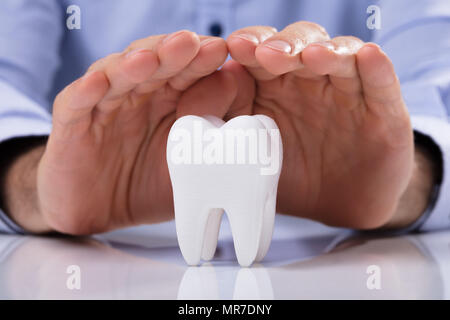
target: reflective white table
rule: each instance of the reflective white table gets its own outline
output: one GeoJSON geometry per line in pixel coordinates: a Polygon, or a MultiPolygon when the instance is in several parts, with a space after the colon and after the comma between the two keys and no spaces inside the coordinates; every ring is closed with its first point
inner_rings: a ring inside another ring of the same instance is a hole
{"type": "Polygon", "coordinates": [[[0,235],[0,299],[252,299],[418,299],[450,299],[450,231],[392,237],[388,236],[357,234],[347,230],[331,228],[309,221],[278,215],[270,251],[263,262],[250,268],[240,268],[235,259],[231,233],[227,221],[223,220],[217,253],[214,260],[199,267],[186,267],[177,245],[174,222],[121,230],[88,238],[41,237],[0,235]],[[67,285],[72,274],[70,265],[78,268],[80,290],[67,285]]]}

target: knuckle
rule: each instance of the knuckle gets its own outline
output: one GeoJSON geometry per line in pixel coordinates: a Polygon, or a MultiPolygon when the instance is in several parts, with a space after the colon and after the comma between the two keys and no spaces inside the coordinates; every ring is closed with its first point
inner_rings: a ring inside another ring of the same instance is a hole
{"type": "Polygon", "coordinates": [[[253,26],[249,27],[243,28],[233,32],[231,36],[241,35],[242,34],[249,34],[254,36],[258,38],[261,42],[277,33],[277,29],[273,27],[269,26],[253,26]]]}
{"type": "Polygon", "coordinates": [[[69,84],[57,94],[53,102],[53,108],[54,112],[58,112],[67,102],[69,100],[70,100],[76,90],[81,78],[78,79],[69,84]]]}
{"type": "Polygon", "coordinates": [[[317,31],[326,36],[328,36],[328,34],[325,28],[322,26],[316,23],[309,21],[298,21],[286,27],[286,29],[297,29],[299,28],[304,29],[313,30],[317,31]]]}
{"type": "Polygon", "coordinates": [[[357,37],[353,36],[338,36],[333,38],[333,41],[354,42],[363,43],[363,41],[357,37]]]}
{"type": "Polygon", "coordinates": [[[65,214],[63,218],[53,213],[47,213],[46,218],[47,222],[51,229],[55,230],[57,232],[65,234],[74,235],[80,235],[84,234],[84,228],[78,219],[73,215],[65,214]]]}
{"type": "Polygon", "coordinates": [[[352,52],[350,53],[356,54],[359,49],[364,45],[364,41],[356,37],[352,36],[339,36],[337,37],[336,37],[331,40],[336,46],[337,47],[342,47],[347,48],[352,52]]]}
{"type": "Polygon", "coordinates": [[[136,48],[140,47],[141,42],[142,44],[143,39],[137,39],[139,40],[135,40],[130,43],[128,47],[124,50],[123,54],[126,54],[131,51],[135,49],[136,48]]]}
{"type": "Polygon", "coordinates": [[[91,72],[95,70],[99,70],[104,65],[105,61],[105,57],[103,57],[97,60],[89,66],[89,67],[86,72],[87,73],[91,72]]]}
{"type": "Polygon", "coordinates": [[[46,219],[47,223],[51,229],[57,232],[64,234],[78,236],[83,235],[87,235],[102,231],[102,228],[98,228],[92,225],[86,223],[85,215],[80,215],[79,212],[68,211],[63,214],[59,213],[52,213],[48,212],[44,215],[46,219]]]}
{"type": "Polygon", "coordinates": [[[64,99],[64,98],[67,94],[67,90],[68,91],[70,86],[72,86],[72,84],[70,84],[67,86],[62,90],[58,93],[54,100],[53,106],[54,108],[58,108],[58,107],[64,99]]]}

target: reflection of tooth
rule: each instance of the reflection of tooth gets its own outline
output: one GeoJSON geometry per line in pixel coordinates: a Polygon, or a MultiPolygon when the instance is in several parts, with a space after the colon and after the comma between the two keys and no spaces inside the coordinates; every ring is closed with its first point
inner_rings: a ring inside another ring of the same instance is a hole
{"type": "Polygon", "coordinates": [[[182,300],[214,300],[219,299],[219,292],[216,274],[213,265],[204,265],[201,267],[189,267],[185,272],[179,286],[177,299],[182,300]]]}
{"type": "Polygon", "coordinates": [[[221,218],[224,209],[227,213],[230,223],[238,262],[243,266],[248,266],[264,257],[270,245],[274,221],[277,187],[282,161],[282,146],[278,128],[272,119],[262,115],[236,117],[226,123],[217,118],[205,118],[194,116],[186,116],[177,120],[171,128],[167,145],[167,160],[173,189],[176,225],[179,245],[186,262],[190,265],[197,265],[201,258],[208,260],[212,258],[216,247],[221,218]]]}
{"type": "Polygon", "coordinates": [[[187,268],[180,283],[177,298],[180,300],[206,300],[227,299],[231,298],[241,300],[267,300],[274,299],[273,289],[268,271],[260,265],[253,268],[242,268],[238,270],[235,268],[219,267],[220,271],[220,277],[222,285],[219,290],[219,283],[215,269],[209,262],[199,267],[191,267],[187,268]],[[232,287],[234,282],[234,288],[232,287]]]}
{"type": "Polygon", "coordinates": [[[238,300],[269,300],[274,299],[272,286],[270,278],[266,269],[262,267],[257,268],[242,268],[240,269],[236,278],[235,288],[234,290],[233,299],[238,300]]]}

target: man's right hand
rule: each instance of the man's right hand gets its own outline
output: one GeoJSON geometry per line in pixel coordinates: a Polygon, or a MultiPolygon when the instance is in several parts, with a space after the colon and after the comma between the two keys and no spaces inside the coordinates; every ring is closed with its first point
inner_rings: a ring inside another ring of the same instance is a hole
{"type": "Polygon", "coordinates": [[[175,34],[154,36],[133,42],[124,52],[110,55],[94,63],[83,77],[75,81],[58,94],[54,102],[53,113],[53,127],[44,152],[37,150],[27,153],[32,158],[39,154],[34,179],[37,190],[35,199],[38,219],[27,219],[27,214],[19,211],[30,209],[15,202],[14,197],[6,199],[13,219],[31,232],[56,231],[71,234],[91,234],[143,223],[153,223],[171,219],[173,215],[172,192],[165,155],[166,144],[169,131],[176,118],[188,114],[210,114],[224,118],[238,91],[233,76],[226,71],[216,71],[227,57],[227,47],[223,38],[199,37],[190,31],[181,31],[175,34]]]}

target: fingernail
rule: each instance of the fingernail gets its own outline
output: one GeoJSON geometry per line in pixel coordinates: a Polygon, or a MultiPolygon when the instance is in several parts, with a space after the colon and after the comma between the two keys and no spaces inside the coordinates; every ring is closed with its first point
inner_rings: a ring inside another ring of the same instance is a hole
{"type": "Polygon", "coordinates": [[[277,51],[289,54],[290,52],[291,54],[292,49],[291,45],[289,43],[282,40],[272,40],[265,43],[264,42],[264,46],[277,51]]]}
{"type": "Polygon", "coordinates": [[[141,48],[137,48],[132,50],[127,53],[126,52],[125,58],[129,58],[132,57],[137,54],[145,51],[150,51],[147,49],[141,48]]]}
{"type": "Polygon", "coordinates": [[[259,44],[259,41],[257,37],[251,34],[237,34],[232,36],[235,37],[248,41],[249,41],[257,45],[259,44]]]}
{"type": "Polygon", "coordinates": [[[163,39],[162,42],[163,43],[165,43],[172,40],[181,35],[188,32],[187,30],[180,30],[182,31],[178,31],[174,33],[170,34],[163,39]]]}
{"type": "Polygon", "coordinates": [[[320,42],[316,42],[312,43],[315,45],[319,45],[326,48],[331,51],[334,51],[336,48],[332,42],[328,41],[318,41],[320,42]]]}
{"type": "Polygon", "coordinates": [[[382,50],[380,46],[378,44],[370,42],[371,43],[367,43],[362,46],[365,48],[370,48],[371,50],[375,50],[379,52],[383,51],[382,50]]]}
{"type": "Polygon", "coordinates": [[[86,72],[82,77],[83,80],[88,78],[93,72],[94,74],[94,70],[87,70],[86,72]]]}
{"type": "Polygon", "coordinates": [[[220,38],[218,38],[212,37],[214,38],[209,38],[203,39],[200,43],[201,46],[205,46],[210,43],[213,42],[220,40],[220,38]]]}

